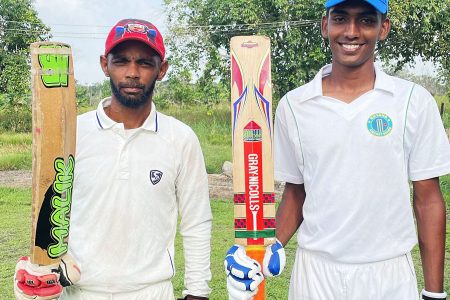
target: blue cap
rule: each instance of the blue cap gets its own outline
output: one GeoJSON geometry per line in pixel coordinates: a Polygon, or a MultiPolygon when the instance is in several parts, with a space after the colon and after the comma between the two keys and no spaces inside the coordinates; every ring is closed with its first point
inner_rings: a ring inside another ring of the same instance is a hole
{"type": "MultiPolygon", "coordinates": [[[[388,9],[388,0],[364,0],[367,2],[377,9],[380,13],[385,14],[387,13],[388,9]]],[[[327,9],[341,3],[347,1],[345,0],[327,0],[325,4],[325,6],[327,9]]]]}

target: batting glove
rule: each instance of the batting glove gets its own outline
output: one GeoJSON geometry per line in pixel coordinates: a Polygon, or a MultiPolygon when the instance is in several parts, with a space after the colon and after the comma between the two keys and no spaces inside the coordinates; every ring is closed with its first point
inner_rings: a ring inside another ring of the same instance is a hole
{"type": "Polygon", "coordinates": [[[438,293],[433,292],[429,292],[424,289],[423,289],[421,293],[421,299],[424,300],[445,300],[447,296],[447,294],[446,292],[438,293]]]}
{"type": "Polygon", "coordinates": [[[227,287],[229,295],[229,299],[236,300],[244,300],[251,299],[257,292],[257,287],[264,279],[263,274],[268,277],[275,277],[280,275],[284,268],[286,260],[284,249],[280,241],[276,240],[276,243],[266,247],[265,255],[263,261],[263,273],[259,263],[247,256],[245,250],[242,246],[236,245],[232,246],[228,252],[224,263],[227,276],[227,287]]]}
{"type": "Polygon", "coordinates": [[[43,300],[58,299],[64,287],[76,283],[80,278],[80,270],[73,260],[71,256],[67,254],[63,256],[59,265],[41,266],[31,263],[29,257],[22,257],[16,265],[14,280],[14,293],[17,300],[27,300],[31,299],[36,300],[43,300]]]}
{"type": "Polygon", "coordinates": [[[257,292],[257,287],[264,279],[261,270],[260,264],[256,261],[247,256],[244,247],[237,245],[233,245],[228,251],[224,262],[225,270],[227,274],[227,288],[230,300],[245,300],[252,299],[257,292]]]}
{"type": "Polygon", "coordinates": [[[274,277],[279,276],[282,272],[285,266],[286,260],[285,251],[281,243],[277,238],[276,243],[266,247],[266,250],[263,262],[263,271],[265,276],[270,277],[274,277]]]}

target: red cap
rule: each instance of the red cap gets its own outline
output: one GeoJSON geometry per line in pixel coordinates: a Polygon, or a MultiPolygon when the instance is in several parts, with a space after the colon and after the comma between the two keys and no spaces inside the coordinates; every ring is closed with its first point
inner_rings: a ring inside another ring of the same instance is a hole
{"type": "Polygon", "coordinates": [[[130,40],[135,40],[140,41],[148,45],[158,53],[162,60],[164,60],[165,54],[165,48],[162,36],[157,28],[153,24],[149,22],[144,20],[134,19],[125,19],[120,21],[113,27],[109,33],[105,43],[105,56],[117,45],[125,41],[130,40]]]}

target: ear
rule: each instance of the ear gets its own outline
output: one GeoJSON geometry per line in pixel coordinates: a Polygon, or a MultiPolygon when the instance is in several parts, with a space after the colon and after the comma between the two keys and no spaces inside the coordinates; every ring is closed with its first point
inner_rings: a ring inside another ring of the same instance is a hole
{"type": "Polygon", "coordinates": [[[321,25],[321,34],[324,39],[328,39],[328,16],[326,15],[324,16],[322,16],[321,25]]]}
{"type": "Polygon", "coordinates": [[[103,55],[101,55],[100,58],[100,65],[106,77],[109,77],[108,64],[108,60],[107,56],[103,55]]]}
{"type": "Polygon", "coordinates": [[[386,17],[382,22],[380,32],[378,36],[378,40],[381,41],[385,40],[387,37],[390,31],[391,26],[390,19],[386,17]]]}
{"type": "Polygon", "coordinates": [[[169,65],[167,60],[165,60],[161,62],[161,64],[157,79],[158,80],[162,80],[165,76],[168,69],[169,65]]]}

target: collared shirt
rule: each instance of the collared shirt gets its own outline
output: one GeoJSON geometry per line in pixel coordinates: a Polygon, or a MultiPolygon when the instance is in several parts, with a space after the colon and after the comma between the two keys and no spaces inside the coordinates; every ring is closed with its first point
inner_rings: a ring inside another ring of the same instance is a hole
{"type": "Polygon", "coordinates": [[[81,267],[82,276],[78,286],[87,290],[112,293],[138,290],[162,281],[169,280],[175,275],[174,262],[174,243],[178,214],[181,218],[180,232],[183,237],[185,258],[185,294],[209,296],[208,282],[211,278],[210,267],[210,235],[212,218],[209,201],[207,175],[199,142],[195,134],[189,127],[177,120],[161,113],[152,105],[151,113],[140,128],[125,131],[123,124],[114,122],[105,114],[104,107],[109,105],[111,99],[104,99],[96,110],[79,116],[77,128],[77,148],[70,232],[70,251],[81,267]]]}
{"type": "Polygon", "coordinates": [[[281,100],[276,113],[274,149],[275,161],[275,176],[278,180],[298,184],[304,183],[306,195],[303,211],[304,220],[297,235],[299,246],[314,251],[336,261],[355,263],[373,262],[391,258],[407,253],[417,242],[410,200],[409,180],[422,180],[450,173],[450,147],[440,118],[435,100],[425,89],[408,81],[390,76],[376,68],[375,87],[348,104],[342,101],[322,95],[322,78],[331,73],[331,64],[323,68],[311,82],[290,92],[281,100]]]}

